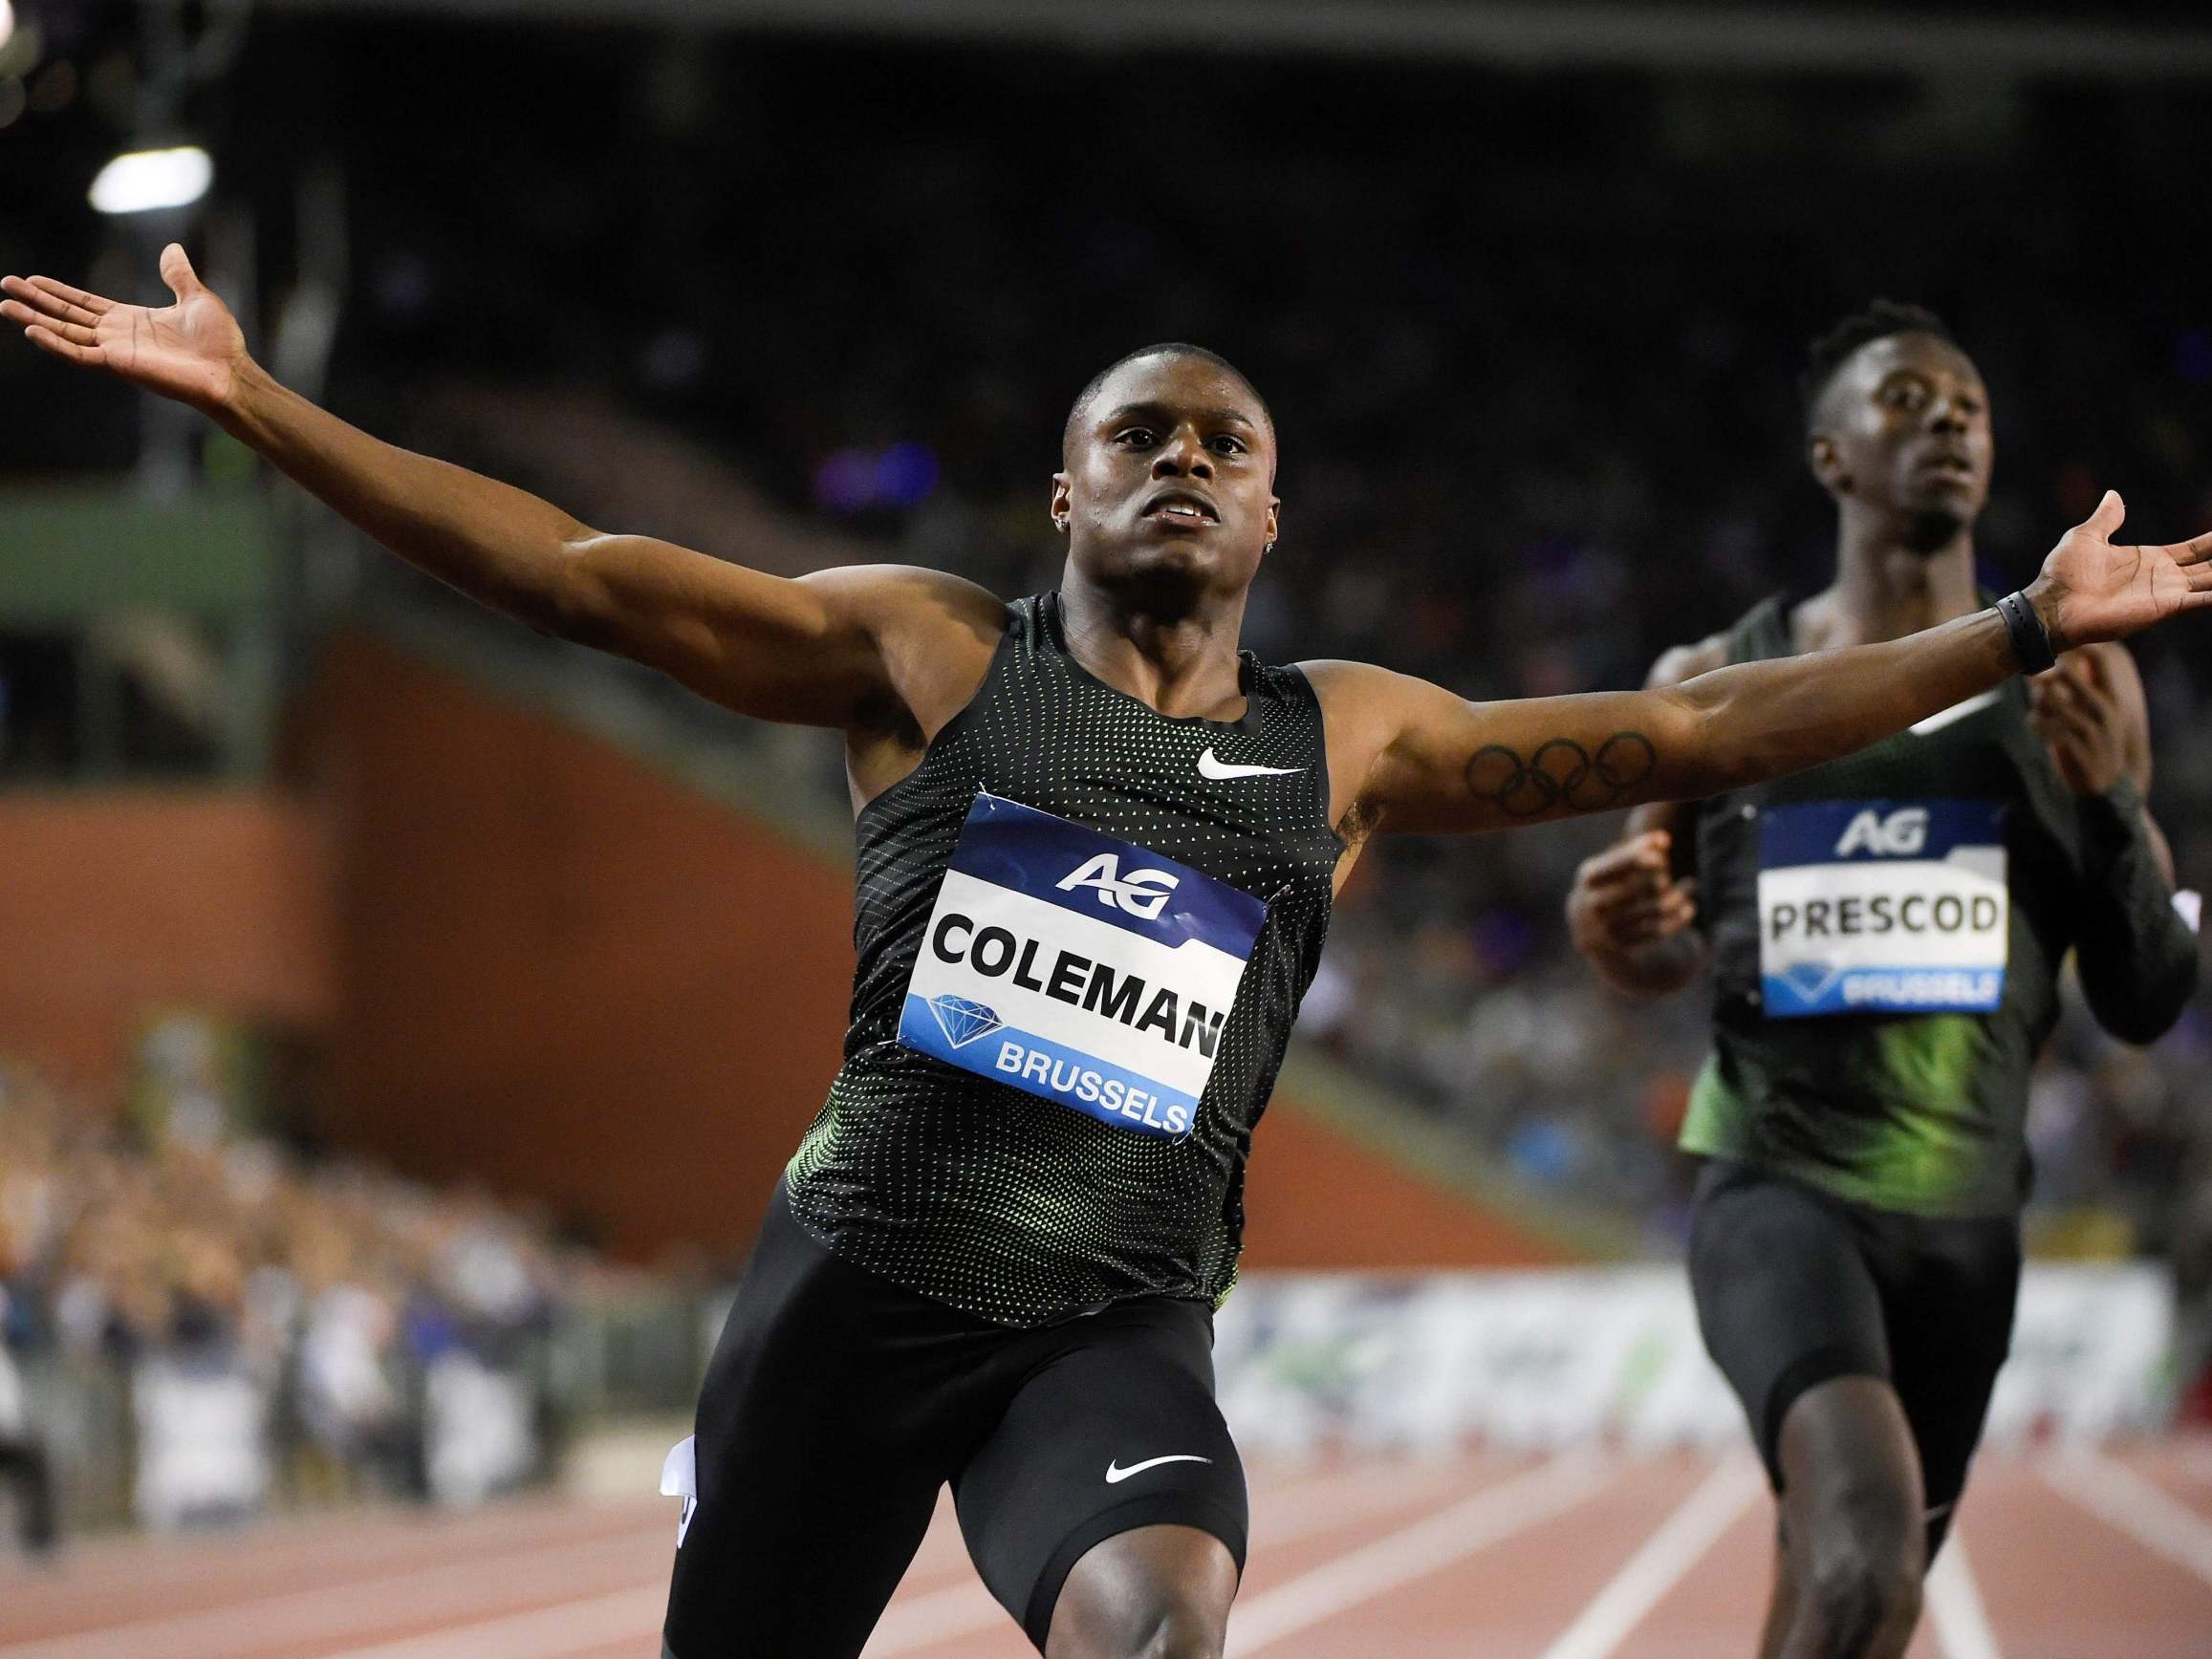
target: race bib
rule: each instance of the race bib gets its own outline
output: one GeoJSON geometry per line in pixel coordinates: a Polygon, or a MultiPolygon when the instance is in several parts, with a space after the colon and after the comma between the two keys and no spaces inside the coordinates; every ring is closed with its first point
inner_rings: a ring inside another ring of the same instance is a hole
{"type": "Polygon", "coordinates": [[[925,931],[903,1007],[898,1040],[904,1045],[1124,1129],[1162,1138],[1186,1134],[1214,1063],[1225,1023],[1266,914],[1263,900],[1140,847],[1007,799],[980,792],[969,811],[925,931]]]}
{"type": "Polygon", "coordinates": [[[1763,819],[1758,894],[1764,1012],[1773,1019],[1860,1012],[1988,1012],[1998,1007],[2003,995],[2008,938],[2008,896],[2001,803],[1982,799],[1925,802],[1834,801],[1768,808],[1763,819]]]}

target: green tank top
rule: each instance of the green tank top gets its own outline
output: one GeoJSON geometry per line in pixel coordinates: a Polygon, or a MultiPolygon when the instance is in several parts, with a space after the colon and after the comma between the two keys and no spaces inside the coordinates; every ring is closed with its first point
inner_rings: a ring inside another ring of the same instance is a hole
{"type": "MultiPolygon", "coordinates": [[[[2018,679],[1842,760],[1702,802],[1696,818],[1702,913],[1714,948],[1714,1049],[1695,1085],[1680,1144],[1688,1152],[1765,1167],[1862,1204],[1920,1215],[1979,1216],[2012,1213],[2027,1196],[2026,1102],[2033,1058],[2057,1019],[2056,972],[2070,944],[2081,853],[2074,802],[2028,723],[2025,682],[2018,679]]],[[[1794,655],[1786,611],[1773,597],[1745,615],[1728,636],[1731,662],[1794,655]]]]}

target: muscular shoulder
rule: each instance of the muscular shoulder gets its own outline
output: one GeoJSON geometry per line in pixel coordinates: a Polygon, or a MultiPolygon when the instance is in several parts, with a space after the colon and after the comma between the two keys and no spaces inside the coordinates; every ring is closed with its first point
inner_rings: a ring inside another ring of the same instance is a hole
{"type": "Polygon", "coordinates": [[[841,566],[801,578],[872,641],[883,666],[884,693],[878,705],[860,711],[857,726],[882,730],[907,746],[925,742],[971,699],[987,672],[1006,624],[1006,603],[979,585],[949,573],[906,565],[841,566]]]}
{"type": "Polygon", "coordinates": [[[905,634],[963,635],[994,642],[1005,619],[1005,603],[987,591],[965,578],[920,567],[888,564],[845,566],[819,571],[798,579],[879,638],[905,634]]]}
{"type": "Polygon", "coordinates": [[[1312,687],[1322,711],[1332,791],[1331,821],[1349,839],[1358,841],[1376,826],[1363,820],[1361,804],[1377,766],[1419,708],[1441,701],[1458,702],[1452,694],[1427,681],[1366,662],[1322,658],[1296,664],[1312,687]]]}
{"type": "Polygon", "coordinates": [[[1384,747],[1402,725],[1408,712],[1429,702],[1460,700],[1444,689],[1415,677],[1368,663],[1336,659],[1304,661],[1296,665],[1312,687],[1321,705],[1334,766],[1338,764],[1337,750],[1341,746],[1347,759],[1384,747]]]}

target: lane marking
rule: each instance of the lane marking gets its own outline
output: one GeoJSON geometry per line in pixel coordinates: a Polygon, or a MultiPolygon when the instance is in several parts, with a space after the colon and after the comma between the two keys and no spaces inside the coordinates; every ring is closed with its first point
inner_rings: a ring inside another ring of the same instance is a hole
{"type": "Polygon", "coordinates": [[[531,1597],[536,1586],[604,1569],[610,1556],[625,1548],[666,1558],[665,1521],[642,1531],[464,1558],[329,1586],[228,1600],[188,1612],[146,1617],[0,1647],[0,1659],[141,1659],[157,1652],[164,1659],[223,1659],[235,1652],[238,1632],[247,1627],[271,1643],[331,1643],[405,1619],[466,1614],[491,1596],[531,1597]]]}
{"type": "MultiPolygon", "coordinates": [[[[861,1659],[888,1659],[1011,1621],[978,1580],[968,1580],[926,1593],[909,1593],[893,1600],[862,1652],[861,1659]]],[[[1259,1522],[1253,1528],[1253,1545],[1263,1548],[1350,1524],[1382,1511],[1413,1506],[1404,1495],[1405,1473],[1393,1466],[1387,1482],[1377,1481],[1375,1470],[1356,1467],[1298,1480],[1290,1489],[1298,1499],[1308,1500],[1349,1491],[1330,1502],[1299,1502],[1290,1520],[1277,1527],[1259,1522]]],[[[1264,1513],[1281,1513],[1287,1506],[1282,1493],[1263,1494],[1264,1513]]]]}
{"type": "Polygon", "coordinates": [[[1524,1474],[1488,1486],[1469,1497],[1239,1603],[1230,1618],[1225,1659],[1244,1659],[1296,1632],[1478,1552],[1580,1503],[1617,1481],[1619,1467],[1588,1455],[1569,1455],[1550,1460],[1524,1474]]]}
{"type": "Polygon", "coordinates": [[[1437,1497],[1440,1489],[1463,1483],[1470,1473],[1489,1474],[1487,1484],[1497,1484],[1508,1476],[1493,1471],[1473,1471],[1462,1465],[1448,1465],[1442,1469],[1390,1465],[1387,1479],[1377,1480],[1368,1474],[1350,1478],[1340,1472],[1325,1482],[1303,1483],[1293,1499],[1261,1495],[1251,1531],[1251,1546],[1255,1549],[1271,1547],[1339,1529],[1391,1511],[1412,1511],[1437,1497]]]}
{"type": "Polygon", "coordinates": [[[325,1654],[324,1659],[554,1659],[626,1639],[649,1641],[658,1631],[666,1607],[667,1588],[657,1584],[561,1603],[389,1642],[325,1654]]]}
{"type": "Polygon", "coordinates": [[[1925,1604],[1945,1659],[2003,1659],[1971,1562],[1963,1530],[1954,1526],[1925,1584],[1925,1604]]]}
{"type": "Polygon", "coordinates": [[[1750,1460],[1732,1455],[1723,1460],[1588,1605],[1569,1627],[1545,1651],[1541,1659],[1608,1659],[1659,1602],[1687,1573],[1747,1508],[1765,1485],[1750,1460]]]}
{"type": "Polygon", "coordinates": [[[881,1617],[861,1654],[861,1659],[881,1659],[945,1642],[995,1625],[1013,1626],[1013,1622],[979,1581],[971,1579],[942,1589],[895,1601],[881,1617]]]}
{"type": "Polygon", "coordinates": [[[2054,1455],[2038,1466],[2038,1476],[2056,1492],[2147,1548],[2212,1584],[2212,1523],[2122,1463],[2088,1449],[2072,1449],[2054,1455]]]}

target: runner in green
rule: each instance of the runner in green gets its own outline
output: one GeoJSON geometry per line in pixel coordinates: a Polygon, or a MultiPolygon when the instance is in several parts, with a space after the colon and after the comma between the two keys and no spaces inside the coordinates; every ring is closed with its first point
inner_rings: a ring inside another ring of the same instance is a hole
{"type": "MultiPolygon", "coordinates": [[[[2029,1179],[2024,1131],[2029,1070],[2058,1014],[2057,974],[2070,948],[2097,1019],[2123,1039],[2151,1042],[2176,1020],[2197,982],[2197,940],[2173,901],[2170,856],[2142,805],[2151,764],[2142,687],[2126,648],[2105,643],[2068,653],[2049,672],[1982,693],[1840,761],[1696,802],[1638,808],[1621,843],[1584,863],[1567,909],[1576,946],[1619,989],[1664,995],[1712,972],[1714,1051],[1695,1088],[1681,1144],[1702,1158],[1690,1266],[1706,1345],[1739,1394],[1782,1503],[1778,1577],[1763,1650],[1769,1659],[1889,1659],[1902,1652],[1918,1614],[1920,1580],[1957,1499],[2009,1338],[2019,1273],[2019,1212],[2029,1179]]],[[[1724,666],[1896,637],[1979,610],[1970,530],[1986,496],[1993,446],[1982,377],[1935,316],[1880,303],[1818,342],[1805,379],[1811,466],[1839,507],[1838,567],[1831,586],[1790,610],[1768,598],[1724,633],[1661,657],[1649,681],[1659,687],[1724,666]]]]}

